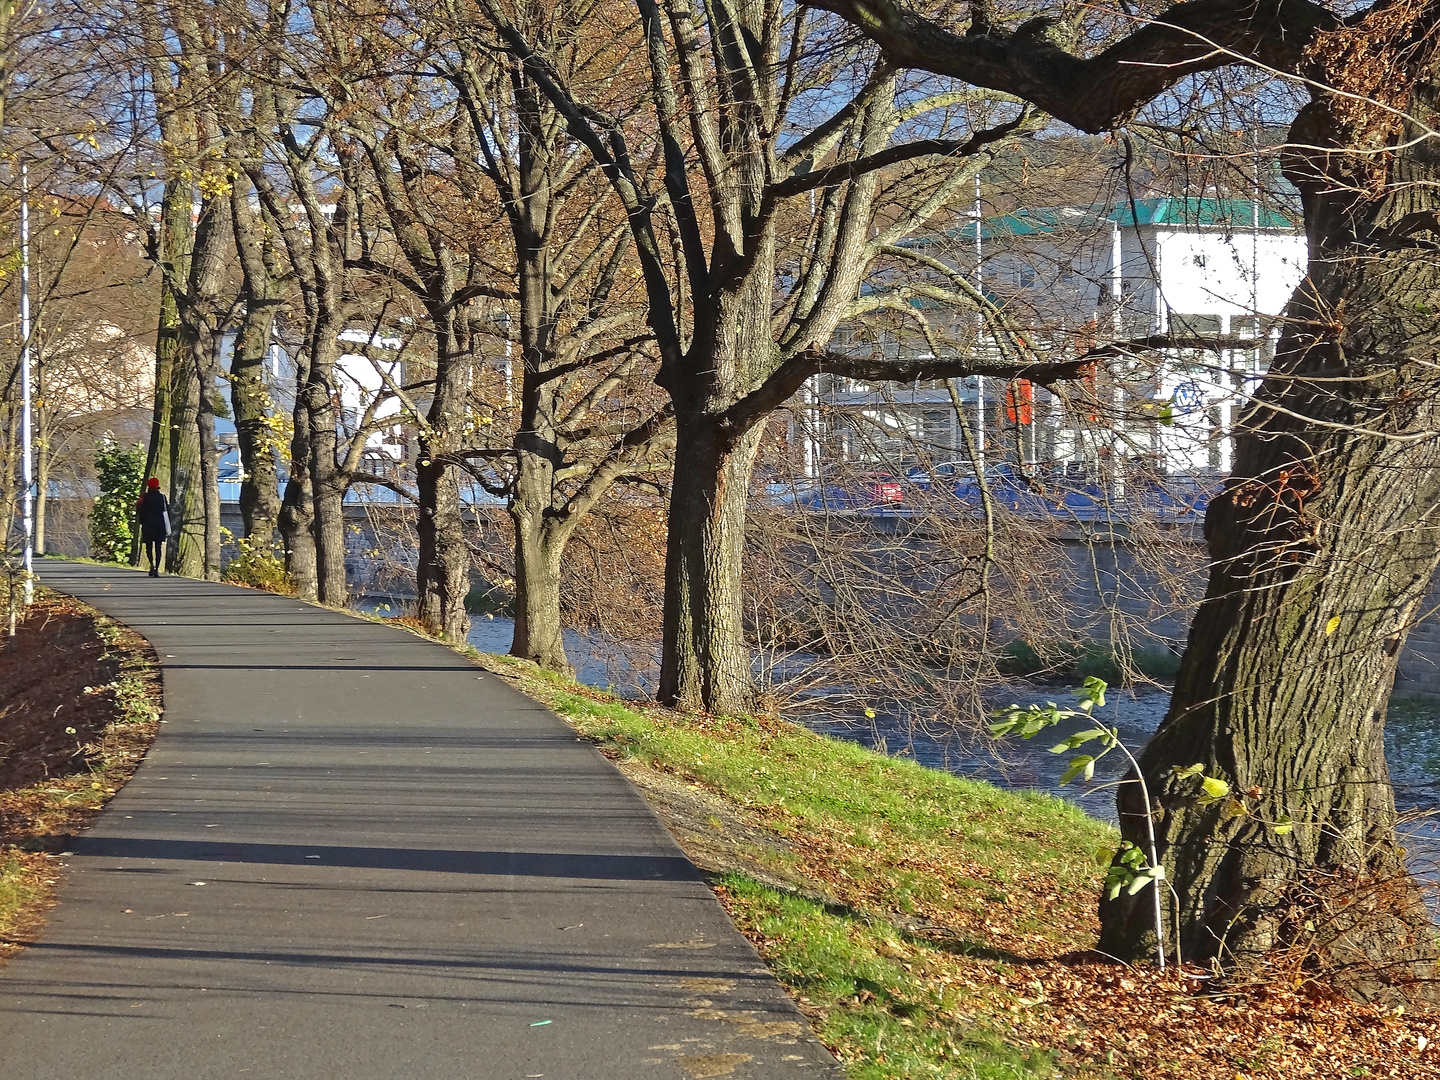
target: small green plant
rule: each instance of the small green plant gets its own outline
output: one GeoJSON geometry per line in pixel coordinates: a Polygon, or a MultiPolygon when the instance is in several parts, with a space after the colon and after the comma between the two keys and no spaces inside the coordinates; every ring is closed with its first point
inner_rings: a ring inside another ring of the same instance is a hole
{"type": "Polygon", "coordinates": [[[257,537],[248,537],[237,540],[238,554],[227,565],[224,576],[227,581],[285,595],[294,595],[295,589],[294,584],[281,558],[267,545],[257,537]]]}
{"type": "Polygon", "coordinates": [[[97,442],[95,462],[100,493],[92,509],[89,528],[92,556],[102,561],[119,562],[129,559],[134,533],[136,505],[144,478],[144,457],[140,446],[120,447],[108,432],[97,442]]]}
{"type": "MultiPolygon", "coordinates": [[[[1110,864],[1105,883],[1108,897],[1113,900],[1123,888],[1132,896],[1148,884],[1155,883],[1154,904],[1158,962],[1161,969],[1165,967],[1164,913],[1158,886],[1164,878],[1164,866],[1157,858],[1153,827],[1152,805],[1147,784],[1135,758],[1121,741],[1116,727],[1094,726],[1075,732],[1050,749],[1052,753],[1061,754],[1076,750],[1096,740],[1100,746],[1094,754],[1078,754],[1071,758],[1059,782],[1063,786],[1080,775],[1087,781],[1093,779],[1096,761],[1118,748],[1129,761],[1140,786],[1146,812],[1147,850],[1143,851],[1126,840],[1115,849],[1101,849],[1104,860],[1110,864]]],[[[998,721],[990,726],[991,735],[998,738],[1014,735],[1027,739],[1066,721],[1080,719],[1093,722],[1093,710],[1105,704],[1106,682],[1093,676],[1084,679],[1078,695],[1078,709],[1065,709],[1050,701],[1043,707],[1032,704],[1027,710],[1015,704],[997,713],[998,721]]]]}
{"type": "MultiPolygon", "coordinates": [[[[1153,826],[1154,810],[1147,783],[1135,757],[1120,740],[1118,729],[1099,725],[1077,731],[1049,749],[1056,754],[1070,753],[1093,742],[1099,744],[1096,752],[1074,755],[1058,781],[1062,786],[1081,776],[1086,781],[1093,779],[1097,760],[1117,749],[1129,760],[1135,779],[1114,782],[1139,784],[1146,811],[1146,849],[1124,840],[1115,847],[1102,847],[1096,852],[1098,863],[1108,867],[1104,885],[1108,899],[1114,900],[1122,890],[1133,896],[1147,885],[1154,883],[1155,921],[1158,966],[1165,969],[1163,908],[1159,884],[1166,882],[1164,865],[1158,860],[1153,826]]],[[[1028,709],[1015,705],[994,714],[1000,719],[989,727],[994,738],[1013,736],[1028,739],[1061,723],[1077,719],[1093,722],[1093,709],[1104,706],[1107,682],[1093,676],[1085,678],[1078,693],[1078,709],[1064,709],[1049,701],[1044,707],[1032,704],[1028,709]]],[[[1250,813],[1242,799],[1231,795],[1231,785],[1222,778],[1206,774],[1203,762],[1187,766],[1174,766],[1171,771],[1177,779],[1201,778],[1196,802],[1200,807],[1224,801],[1224,812],[1233,817],[1250,813]]],[[[1285,835],[1294,825],[1288,814],[1269,824],[1276,834],[1285,835]]],[[[1246,793],[1258,798],[1258,792],[1246,793]]],[[[1177,964],[1180,959],[1177,940],[1177,964]]]]}

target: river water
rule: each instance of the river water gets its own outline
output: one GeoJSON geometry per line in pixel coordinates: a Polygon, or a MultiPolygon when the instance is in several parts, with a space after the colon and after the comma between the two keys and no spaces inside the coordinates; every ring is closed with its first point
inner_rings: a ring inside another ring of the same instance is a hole
{"type": "MultiPolygon", "coordinates": [[[[877,710],[877,717],[808,723],[814,730],[955,774],[1011,788],[1042,790],[1076,803],[1093,816],[1113,823],[1116,819],[1113,783],[1126,773],[1125,755],[1114,750],[1098,763],[1093,783],[1057,784],[1070,755],[1053,755],[1048,750],[1067,734],[1084,726],[1079,722],[1046,731],[1029,741],[1009,739],[1001,743],[970,731],[948,732],[922,729],[907,722],[900,710],[877,710]]],[[[1440,702],[1392,702],[1386,725],[1386,753],[1414,869],[1429,879],[1440,881],[1440,829],[1428,814],[1440,810],[1440,702]]],[[[655,672],[652,659],[616,648],[602,639],[566,630],[566,649],[581,681],[631,699],[653,696],[655,672]]],[[[1124,745],[1137,755],[1161,721],[1169,702],[1169,690],[1156,687],[1111,690],[1095,717],[1107,726],[1117,728],[1124,745]]],[[[476,616],[466,640],[479,651],[508,653],[514,626],[509,618],[476,616]]],[[[1074,696],[1066,687],[1016,682],[997,695],[994,706],[1052,701],[1073,708],[1074,696]]],[[[368,599],[359,604],[362,610],[385,613],[384,601],[368,599]]]]}

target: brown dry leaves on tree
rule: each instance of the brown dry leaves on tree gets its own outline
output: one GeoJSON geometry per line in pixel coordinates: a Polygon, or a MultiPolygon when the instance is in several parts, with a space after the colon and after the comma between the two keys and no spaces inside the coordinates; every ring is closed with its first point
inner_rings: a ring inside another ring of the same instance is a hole
{"type": "Polygon", "coordinates": [[[1387,4],[1378,4],[1359,18],[1316,36],[1307,54],[1318,64],[1317,80],[1339,92],[1329,98],[1329,111],[1353,133],[1356,149],[1363,151],[1391,142],[1401,129],[1414,79],[1406,74],[1433,60],[1440,35],[1440,7],[1435,0],[1400,0],[1387,4]]]}

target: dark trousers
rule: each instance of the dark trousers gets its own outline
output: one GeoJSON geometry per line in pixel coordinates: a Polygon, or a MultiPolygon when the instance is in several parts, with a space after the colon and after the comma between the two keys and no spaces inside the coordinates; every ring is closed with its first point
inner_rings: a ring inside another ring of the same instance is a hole
{"type": "Polygon", "coordinates": [[[143,542],[146,558],[151,569],[158,568],[161,563],[164,539],[145,538],[143,542]]]}

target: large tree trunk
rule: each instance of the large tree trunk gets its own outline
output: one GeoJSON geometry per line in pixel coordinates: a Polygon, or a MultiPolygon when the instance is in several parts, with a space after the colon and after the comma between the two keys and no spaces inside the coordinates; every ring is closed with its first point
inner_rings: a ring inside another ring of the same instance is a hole
{"type": "Polygon", "coordinates": [[[323,430],[312,430],[311,479],[314,516],[312,528],[315,544],[318,599],[323,603],[335,606],[344,606],[349,598],[346,571],[346,528],[344,516],[344,497],[347,489],[342,476],[326,453],[334,453],[335,439],[326,437],[323,430]]]}
{"type": "Polygon", "coordinates": [[[290,465],[278,522],[283,540],[286,570],[298,596],[307,600],[318,599],[317,555],[313,532],[313,491],[309,474],[309,442],[308,413],[304,404],[303,391],[308,378],[308,362],[302,355],[298,360],[295,403],[292,411],[293,429],[290,451],[290,465]]]}
{"type": "Polygon", "coordinates": [[[310,481],[312,486],[314,513],[313,531],[316,554],[318,597],[321,602],[337,606],[346,603],[348,596],[345,568],[346,541],[343,503],[346,485],[338,463],[339,442],[337,396],[333,389],[333,375],[337,349],[333,327],[324,324],[312,340],[309,377],[303,394],[307,412],[310,481]]]}
{"type": "Polygon", "coordinates": [[[420,460],[417,467],[418,521],[417,614],[427,628],[451,641],[463,641],[469,629],[469,617],[464,605],[469,589],[469,555],[463,531],[457,469],[438,460],[431,441],[422,437],[420,441],[420,460]]]}
{"type": "Polygon", "coordinates": [[[743,713],[753,705],[753,682],[750,652],[743,626],[743,541],[749,481],[761,431],[756,426],[735,442],[725,436],[712,416],[678,418],[674,481],[669,509],[661,673],[657,698],[665,705],[720,714],[743,713]]]}
{"type": "Polygon", "coordinates": [[[555,328],[553,280],[547,229],[553,227],[550,217],[552,147],[547,139],[540,99],[531,86],[523,87],[516,96],[523,122],[518,142],[521,188],[510,215],[518,261],[519,337],[522,376],[520,421],[513,441],[515,456],[515,481],[508,508],[515,530],[514,570],[516,605],[511,654],[552,670],[573,675],[564,647],[560,589],[562,559],[570,531],[556,520],[556,469],[564,456],[557,444],[554,381],[544,374],[555,361],[553,353],[555,328]]]}
{"type": "MultiPolygon", "coordinates": [[[[1292,301],[1277,360],[1238,438],[1235,474],[1207,513],[1206,532],[1214,563],[1205,601],[1196,616],[1169,714],[1139,761],[1159,804],[1155,812],[1161,859],[1179,899],[1180,943],[1189,957],[1244,961],[1278,947],[1291,947],[1362,996],[1384,996],[1400,985],[1434,977],[1435,934],[1396,840],[1394,803],[1382,747],[1385,712],[1398,658],[1440,556],[1440,373],[1432,362],[1440,346],[1440,263],[1435,256],[1440,148],[1409,127],[1392,138],[1410,145],[1390,156],[1316,152],[1287,163],[1287,173],[1303,194],[1312,251],[1309,277],[1292,301]],[[1195,779],[1178,780],[1171,768],[1196,763],[1226,780],[1241,797],[1203,805],[1195,779]],[[1289,817],[1294,829],[1273,828],[1289,817]]],[[[1153,948],[1149,889],[1102,905],[1102,949],[1128,960],[1153,948]]],[[[1359,145],[1355,129],[1332,113],[1335,97],[1303,109],[1289,137],[1297,146],[1359,145]]],[[[1136,785],[1126,785],[1119,800],[1123,834],[1139,843],[1145,811],[1136,785]]],[[[1413,116],[1434,116],[1439,77],[1432,59],[1408,108],[1413,116]]]]}
{"type": "Polygon", "coordinates": [[[197,419],[197,444],[203,518],[203,575],[206,580],[219,581],[221,576],[221,522],[218,477],[219,450],[215,425],[215,378],[218,367],[209,341],[196,355],[201,391],[199,397],[197,419]]]}
{"type": "Polygon", "coordinates": [[[170,572],[184,576],[201,577],[204,569],[204,515],[203,498],[200,494],[198,417],[200,386],[191,357],[185,353],[183,348],[172,367],[169,448],[171,539],[167,546],[170,572]]]}
{"type": "Polygon", "coordinates": [[[268,350],[268,341],[256,352],[257,332],[248,336],[244,326],[237,340],[231,370],[231,400],[243,473],[239,499],[245,536],[259,542],[263,551],[269,551],[275,533],[280,502],[273,434],[270,425],[272,406],[264,382],[263,369],[268,350]]]}
{"type": "Polygon", "coordinates": [[[173,402],[184,402],[183,414],[172,413],[172,483],[177,493],[171,505],[180,509],[181,525],[176,534],[174,570],[184,575],[219,580],[220,528],[218,485],[218,448],[214,428],[216,380],[219,371],[217,349],[226,303],[219,298],[225,275],[224,252],[231,246],[229,201],[212,197],[202,203],[194,233],[186,294],[177,297],[184,357],[176,361],[173,402]]]}
{"type": "Polygon", "coordinates": [[[558,534],[547,516],[553,500],[553,469],[549,460],[533,452],[520,451],[515,489],[509,509],[515,532],[514,572],[516,585],[515,627],[510,654],[566,674],[573,673],[564,648],[561,609],[561,563],[569,531],[558,534]]]}
{"type": "Polygon", "coordinates": [[[231,363],[231,401],[243,473],[239,501],[245,536],[258,541],[262,550],[268,552],[276,529],[279,500],[274,440],[270,422],[273,407],[265,383],[265,362],[270,353],[272,331],[279,298],[273,246],[262,223],[257,220],[249,204],[249,188],[237,182],[230,197],[236,244],[242,268],[245,307],[233,348],[231,363]]]}
{"type": "MultiPolygon", "coordinates": [[[[182,329],[175,283],[188,280],[190,251],[193,241],[193,185],[190,181],[168,180],[163,193],[160,218],[155,239],[155,255],[161,266],[160,299],[157,333],[153,415],[146,464],[146,476],[159,479],[161,488],[175,498],[171,477],[176,402],[174,397],[177,360],[182,354],[182,329]]],[[[138,566],[140,558],[140,535],[137,530],[132,544],[131,563],[138,566]]],[[[175,544],[171,542],[169,556],[173,562],[175,544]]]]}
{"type": "Polygon", "coordinates": [[[437,352],[436,382],[425,434],[420,437],[417,475],[419,559],[417,573],[417,616],[429,630],[453,641],[463,641],[469,630],[469,616],[464,604],[470,588],[470,555],[465,533],[459,483],[460,471],[451,455],[459,448],[459,431],[463,430],[471,379],[467,331],[451,306],[432,310],[437,352]]]}

